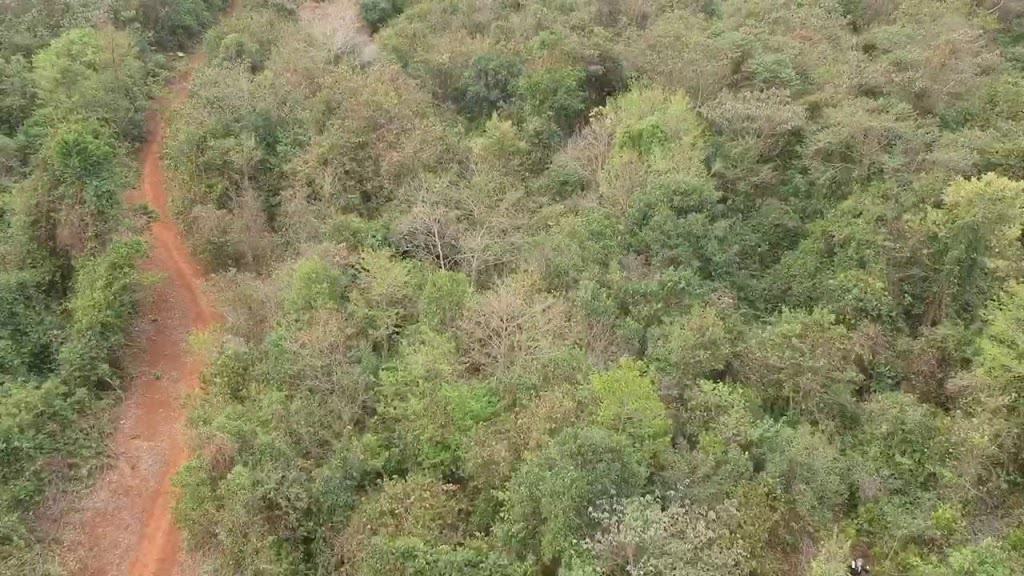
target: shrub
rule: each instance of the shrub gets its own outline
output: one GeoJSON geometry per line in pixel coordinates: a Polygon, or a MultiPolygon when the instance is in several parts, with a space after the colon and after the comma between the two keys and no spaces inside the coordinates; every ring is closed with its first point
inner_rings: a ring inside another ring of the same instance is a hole
{"type": "Polygon", "coordinates": [[[653,328],[648,336],[649,340],[648,357],[661,378],[675,385],[677,394],[699,379],[712,378],[721,376],[736,345],[736,336],[721,311],[709,306],[696,309],[686,316],[668,321],[663,325],[653,328]]]}
{"type": "Polygon", "coordinates": [[[832,429],[844,429],[856,423],[857,417],[854,402],[854,390],[861,377],[856,371],[853,362],[853,352],[846,329],[834,323],[832,315],[819,310],[809,314],[788,311],[782,313],[749,340],[741,353],[738,368],[739,380],[754,387],[769,410],[777,414],[792,413],[824,427],[832,429]]]}
{"type": "Polygon", "coordinates": [[[20,380],[32,376],[44,376],[52,370],[57,350],[55,334],[59,333],[61,325],[52,303],[45,298],[45,280],[32,271],[0,272],[0,379],[20,380]]]}
{"type": "Polygon", "coordinates": [[[12,56],[8,58],[0,58],[0,134],[9,135],[14,135],[31,115],[35,102],[36,95],[32,84],[30,63],[23,56],[12,56]]]}
{"type": "Polygon", "coordinates": [[[126,331],[131,320],[140,286],[140,277],[136,267],[146,250],[146,246],[140,239],[114,242],[103,254],[89,258],[80,265],[75,277],[72,296],[68,303],[70,319],[66,341],[60,351],[58,362],[61,382],[72,388],[82,387],[91,388],[112,385],[116,379],[112,364],[124,346],[126,331]]]}

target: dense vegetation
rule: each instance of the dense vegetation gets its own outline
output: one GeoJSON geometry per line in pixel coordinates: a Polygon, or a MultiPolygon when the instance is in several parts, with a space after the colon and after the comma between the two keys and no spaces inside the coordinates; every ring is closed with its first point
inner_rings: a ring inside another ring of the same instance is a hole
{"type": "Polygon", "coordinates": [[[54,569],[33,527],[32,516],[48,492],[77,485],[92,472],[104,449],[107,408],[117,389],[117,367],[142,279],[135,266],[147,249],[138,235],[146,214],[126,211],[121,196],[133,181],[132,149],[144,136],[144,114],[167,63],[152,47],[177,47],[208,24],[222,3],[191,0],[101,2],[32,0],[5,3],[0,18],[0,463],[0,574],[42,574],[54,569]]]}
{"type": "MultiPolygon", "coordinates": [[[[175,207],[228,322],[202,339],[211,358],[190,418],[196,454],[179,475],[178,521],[214,574],[681,576],[840,576],[853,556],[866,556],[879,576],[1016,576],[1024,571],[1024,6],[1012,0],[394,0],[329,0],[312,12],[299,0],[251,0],[204,37],[208,60],[195,76],[192,98],[174,115],[166,159],[177,193],[175,207]],[[355,3],[374,40],[342,16],[355,3]]],[[[184,49],[215,21],[224,0],[19,0],[0,11],[0,574],[39,574],[54,570],[32,519],[48,494],[87,479],[102,453],[107,411],[118,390],[119,360],[139,290],[146,210],[127,210],[120,197],[134,180],[132,152],[144,136],[144,111],[171,64],[163,53],[184,49]]]]}
{"type": "Polygon", "coordinates": [[[868,556],[877,574],[1006,576],[1024,573],[1024,339],[1024,56],[1019,3],[953,0],[407,0],[363,0],[377,50],[360,49],[351,29],[326,30],[283,4],[254,3],[208,35],[209,61],[195,79],[194,96],[176,117],[167,161],[176,176],[179,212],[198,252],[216,274],[215,289],[229,322],[217,339],[192,420],[198,452],[177,480],[184,492],[177,511],[191,546],[204,551],[222,574],[478,575],[840,575],[853,555],[868,556]]]}

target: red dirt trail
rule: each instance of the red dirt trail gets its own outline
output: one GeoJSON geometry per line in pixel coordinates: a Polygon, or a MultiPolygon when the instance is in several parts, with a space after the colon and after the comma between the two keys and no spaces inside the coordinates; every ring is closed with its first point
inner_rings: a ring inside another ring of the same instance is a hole
{"type": "Polygon", "coordinates": [[[113,439],[111,463],[88,494],[64,522],[62,556],[69,574],[85,576],[129,575],[134,576],[183,576],[191,572],[182,560],[180,537],[171,512],[175,494],[171,477],[188,458],[183,398],[198,387],[201,361],[190,354],[186,342],[189,331],[208,328],[218,321],[218,315],[202,292],[203,277],[171,215],[161,159],[166,128],[163,113],[187,98],[192,72],[202,61],[202,55],[196,55],[171,87],[169,95],[158,102],[149,118],[148,140],[141,152],[142,173],[140,186],[127,197],[131,203],[148,203],[160,216],[150,229],[151,252],[142,269],[158,275],[160,280],[144,300],[126,359],[128,386],[113,439]]]}

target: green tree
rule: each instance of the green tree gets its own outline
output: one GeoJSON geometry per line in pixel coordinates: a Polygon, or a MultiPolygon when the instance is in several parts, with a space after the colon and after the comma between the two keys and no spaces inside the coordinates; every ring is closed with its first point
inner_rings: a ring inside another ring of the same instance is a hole
{"type": "Polygon", "coordinates": [[[198,37],[215,22],[216,15],[228,5],[227,0],[127,0],[123,9],[142,25],[152,36],[152,42],[161,50],[180,50],[188,47],[191,41],[198,37]]]}
{"type": "Polygon", "coordinates": [[[583,120],[588,110],[589,104],[585,83],[585,72],[578,68],[549,68],[525,72],[516,85],[516,97],[525,118],[547,121],[564,136],[568,136],[583,120]]]}
{"type": "Polygon", "coordinates": [[[660,376],[677,387],[675,394],[683,393],[687,387],[699,380],[722,375],[737,345],[737,336],[726,313],[713,306],[703,306],[693,310],[687,315],[667,321],[664,325],[653,328],[648,335],[648,357],[660,376]]]}
{"type": "Polygon", "coordinates": [[[847,330],[836,323],[833,315],[817,310],[809,314],[789,311],[782,312],[757,333],[753,334],[744,346],[738,362],[738,376],[740,381],[753,387],[768,410],[779,415],[790,413],[823,427],[840,430],[856,424],[857,416],[854,403],[854,392],[861,379],[853,366],[854,353],[847,330]]]}
{"type": "Polygon", "coordinates": [[[589,516],[589,509],[603,500],[613,497],[627,497],[637,494],[645,483],[648,471],[625,437],[593,427],[567,430],[552,440],[550,445],[523,465],[512,478],[504,495],[505,509],[499,529],[500,538],[509,547],[537,557],[544,562],[552,562],[573,552],[577,547],[576,542],[594,528],[594,522],[589,516]]]}
{"type": "Polygon", "coordinates": [[[929,213],[935,236],[936,260],[939,271],[935,292],[930,303],[930,317],[943,318],[946,311],[963,314],[972,320],[989,299],[996,294],[1004,282],[1021,277],[1020,265],[1023,249],[1020,242],[1024,210],[1024,184],[991,174],[973,180],[957,180],[950,184],[943,196],[944,208],[929,213]]]}
{"type": "Polygon", "coordinates": [[[362,17],[371,27],[375,31],[380,29],[390,20],[401,14],[405,7],[405,0],[361,0],[360,6],[362,17]]]}
{"type": "Polygon", "coordinates": [[[137,43],[128,33],[113,30],[77,29],[66,33],[33,57],[33,77],[38,99],[35,122],[44,128],[52,128],[71,120],[99,123],[114,131],[121,139],[137,142],[142,139],[144,128],[144,115],[148,107],[149,87],[149,72],[139,53],[137,43]]]}
{"type": "Polygon", "coordinates": [[[595,400],[593,421],[597,425],[627,437],[642,455],[649,459],[656,458],[658,453],[670,447],[670,426],[664,405],[659,397],[656,384],[646,373],[646,368],[638,362],[625,360],[614,370],[592,375],[590,379],[590,390],[595,400]]]}
{"type": "Polygon", "coordinates": [[[19,55],[0,59],[0,104],[0,133],[7,135],[14,135],[31,115],[35,102],[35,93],[31,76],[31,67],[29,61],[19,55]]]}
{"type": "Polygon", "coordinates": [[[514,58],[499,54],[482,54],[472,61],[471,67],[464,73],[462,84],[463,95],[460,101],[460,106],[466,114],[473,118],[482,119],[489,118],[491,114],[512,102],[516,84],[522,72],[522,65],[514,58]]]}
{"type": "Polygon", "coordinates": [[[127,183],[126,164],[115,135],[107,128],[99,124],[87,121],[82,123],[67,123],[52,131],[37,159],[44,171],[40,185],[45,187],[54,214],[48,216],[56,219],[56,238],[48,239],[51,245],[59,244],[73,253],[79,253],[103,246],[118,228],[122,205],[121,195],[127,183]]]}

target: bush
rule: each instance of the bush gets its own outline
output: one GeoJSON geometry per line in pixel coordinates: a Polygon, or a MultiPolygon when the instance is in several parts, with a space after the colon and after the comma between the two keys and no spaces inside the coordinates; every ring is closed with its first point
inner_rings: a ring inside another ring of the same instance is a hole
{"type": "Polygon", "coordinates": [[[344,272],[333,267],[329,263],[313,258],[309,258],[300,261],[296,264],[284,297],[285,310],[293,314],[305,313],[328,309],[338,309],[342,307],[349,279],[344,272]]]}
{"type": "Polygon", "coordinates": [[[513,561],[497,553],[473,547],[436,546],[419,539],[404,537],[373,542],[357,573],[361,576],[446,576],[456,574],[470,574],[482,576],[525,576],[531,573],[528,564],[513,561]]]}
{"type": "Polygon", "coordinates": [[[26,120],[30,117],[34,106],[36,97],[31,78],[31,65],[23,56],[13,56],[9,58],[0,58],[0,104],[0,134],[11,136],[17,133],[26,120]]]}
{"type": "Polygon", "coordinates": [[[0,476],[0,573],[11,575],[29,573],[54,574],[53,561],[39,539],[32,513],[50,491],[58,488],[79,487],[96,472],[95,466],[105,451],[105,436],[109,431],[103,416],[110,404],[101,401],[91,390],[70,388],[53,379],[42,381],[16,381],[3,378],[0,382],[0,456],[4,463],[0,476]]]}
{"type": "Polygon", "coordinates": [[[722,376],[736,345],[736,337],[720,310],[710,306],[696,309],[682,318],[668,320],[664,325],[653,328],[648,336],[649,341],[648,357],[661,378],[675,385],[675,393],[680,393],[697,380],[722,376]]]}
{"type": "Polygon", "coordinates": [[[0,274],[0,380],[20,380],[32,377],[43,377],[52,370],[57,350],[56,335],[60,332],[61,324],[52,303],[45,298],[45,280],[32,271],[13,271],[0,274]]]}
{"type": "Polygon", "coordinates": [[[95,251],[104,247],[109,239],[121,227],[122,209],[121,195],[127,183],[126,163],[114,133],[108,128],[94,122],[68,122],[53,129],[44,143],[37,160],[46,170],[46,187],[55,208],[57,224],[56,237],[51,241],[74,254],[95,251]]]}
{"type": "Polygon", "coordinates": [[[855,369],[853,351],[846,329],[836,324],[833,316],[819,310],[809,314],[787,311],[777,316],[746,343],[740,357],[738,369],[739,380],[754,387],[768,410],[778,415],[793,414],[826,428],[838,430],[847,429],[857,423],[857,413],[854,402],[854,391],[861,378],[855,369]]]}
{"type": "Polygon", "coordinates": [[[131,321],[140,287],[140,277],[136,267],[146,252],[146,246],[140,239],[115,242],[102,254],[88,259],[80,265],[75,278],[72,296],[68,303],[70,319],[66,341],[62,347],[58,358],[60,378],[67,386],[92,388],[112,385],[116,379],[112,364],[124,345],[126,331],[131,321]]]}

